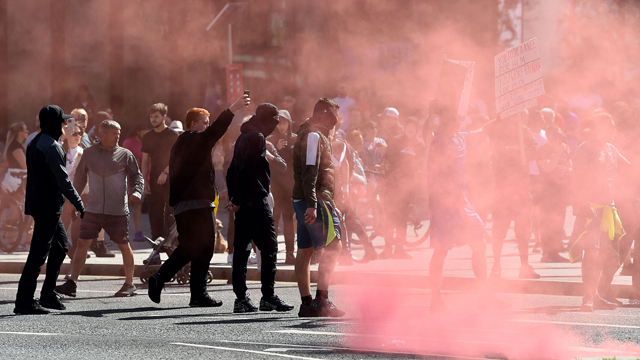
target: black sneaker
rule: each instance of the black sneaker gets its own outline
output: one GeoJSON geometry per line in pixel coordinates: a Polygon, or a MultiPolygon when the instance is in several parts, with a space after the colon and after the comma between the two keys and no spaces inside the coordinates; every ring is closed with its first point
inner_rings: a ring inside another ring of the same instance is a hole
{"type": "Polygon", "coordinates": [[[222,301],[211,298],[209,294],[207,293],[206,293],[200,297],[196,298],[191,298],[189,305],[191,307],[219,307],[223,305],[222,301]]]}
{"type": "Polygon", "coordinates": [[[155,303],[160,303],[161,299],[161,293],[164,287],[164,283],[157,274],[150,277],[148,281],[148,295],[151,301],[155,303]]]}
{"type": "Polygon", "coordinates": [[[403,248],[397,246],[393,254],[393,258],[396,259],[400,259],[409,260],[414,258],[403,248]]]}
{"type": "Polygon", "coordinates": [[[274,310],[280,312],[284,312],[293,310],[294,306],[290,305],[283,301],[277,296],[273,295],[275,296],[267,297],[269,298],[262,297],[260,301],[260,305],[259,310],[262,311],[272,311],[274,310]]]}
{"type": "Polygon", "coordinates": [[[316,307],[318,313],[320,317],[341,317],[345,315],[344,311],[338,309],[332,302],[328,300],[321,301],[313,300],[311,307],[316,307]]]}
{"type": "Polygon", "coordinates": [[[131,297],[137,295],[137,289],[134,285],[124,284],[121,289],[117,292],[116,292],[114,296],[117,297],[131,297]]]}
{"type": "Polygon", "coordinates": [[[600,294],[601,298],[606,301],[614,304],[617,306],[623,306],[623,302],[617,299],[612,293],[608,292],[609,293],[600,294]]]}
{"type": "Polygon", "coordinates": [[[72,297],[76,297],[77,284],[71,280],[69,278],[63,285],[57,286],[55,288],[55,292],[59,294],[66,295],[72,297]]]}
{"type": "Polygon", "coordinates": [[[66,309],[65,305],[61,302],[61,297],[55,293],[51,293],[51,294],[43,296],[40,297],[39,303],[42,307],[51,309],[60,310],[66,310],[66,309]]]}
{"type": "Polygon", "coordinates": [[[522,279],[539,279],[540,275],[534,271],[533,267],[531,265],[527,264],[521,266],[518,277],[522,279]]]}
{"type": "Polygon", "coordinates": [[[378,259],[378,255],[374,247],[372,245],[371,247],[365,248],[365,254],[363,258],[360,262],[365,263],[376,260],[378,259]]]}
{"type": "Polygon", "coordinates": [[[15,314],[24,314],[22,315],[36,314],[41,315],[50,313],[50,311],[42,307],[37,300],[33,300],[28,304],[16,304],[14,311],[15,314]]]}
{"type": "Polygon", "coordinates": [[[258,311],[258,307],[256,307],[248,296],[244,296],[246,297],[243,299],[235,299],[234,304],[234,308],[233,312],[236,313],[243,313],[256,312],[258,311]]]}
{"type": "Polygon", "coordinates": [[[594,306],[594,304],[593,297],[592,297],[588,295],[586,296],[584,296],[582,302],[580,309],[581,312],[593,312],[594,306]]]}
{"type": "Polygon", "coordinates": [[[106,257],[111,258],[115,257],[115,254],[111,253],[109,249],[105,246],[104,241],[95,241],[97,242],[91,244],[90,249],[92,251],[95,253],[96,257],[106,257]]]}
{"type": "Polygon", "coordinates": [[[385,247],[383,251],[379,254],[379,258],[382,259],[389,259],[393,258],[393,249],[390,247],[385,247]]]}
{"type": "Polygon", "coordinates": [[[317,307],[308,306],[304,304],[301,304],[300,307],[298,315],[300,317],[318,317],[321,315],[319,315],[317,307]]]}
{"type": "Polygon", "coordinates": [[[614,303],[608,301],[604,299],[598,295],[595,295],[593,299],[593,309],[596,310],[613,310],[617,308],[618,306],[614,303]]]}

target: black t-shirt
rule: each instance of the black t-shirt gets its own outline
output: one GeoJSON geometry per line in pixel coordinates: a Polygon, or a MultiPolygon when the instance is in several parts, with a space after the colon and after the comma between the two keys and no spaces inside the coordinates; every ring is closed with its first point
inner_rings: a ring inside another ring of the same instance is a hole
{"type": "Polygon", "coordinates": [[[10,144],[7,150],[6,158],[8,163],[8,168],[13,168],[20,169],[21,167],[20,163],[17,161],[13,154],[13,150],[20,149],[25,155],[26,153],[26,149],[24,145],[15,140],[13,140],[10,144]]]}
{"type": "Polygon", "coordinates": [[[152,130],[145,134],[142,140],[142,152],[148,154],[150,158],[150,176],[149,180],[151,185],[157,184],[157,179],[162,172],[169,164],[171,150],[179,135],[177,132],[167,127],[163,131],[159,132],[152,130]]]}

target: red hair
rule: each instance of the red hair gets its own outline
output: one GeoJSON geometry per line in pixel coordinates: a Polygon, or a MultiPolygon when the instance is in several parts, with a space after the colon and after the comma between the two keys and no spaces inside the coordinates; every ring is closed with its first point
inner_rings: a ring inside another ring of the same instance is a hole
{"type": "Polygon", "coordinates": [[[187,111],[185,119],[185,126],[186,126],[185,130],[189,130],[190,129],[193,122],[197,122],[200,115],[210,116],[210,114],[206,109],[200,108],[192,108],[187,111]]]}

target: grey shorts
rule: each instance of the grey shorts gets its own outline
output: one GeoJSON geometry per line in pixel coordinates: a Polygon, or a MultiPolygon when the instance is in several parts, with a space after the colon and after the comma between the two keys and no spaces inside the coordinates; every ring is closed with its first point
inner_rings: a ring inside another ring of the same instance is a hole
{"type": "Polygon", "coordinates": [[[125,244],[129,242],[129,215],[110,215],[91,213],[87,212],[81,222],[79,239],[93,239],[98,237],[101,230],[104,229],[114,243],[119,244],[125,244]]]}

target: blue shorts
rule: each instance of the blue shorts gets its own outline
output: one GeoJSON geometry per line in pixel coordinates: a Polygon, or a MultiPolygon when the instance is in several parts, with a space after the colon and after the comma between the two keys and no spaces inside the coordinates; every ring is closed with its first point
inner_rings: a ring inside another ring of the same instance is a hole
{"type": "Polygon", "coordinates": [[[316,251],[330,244],[335,239],[341,240],[341,235],[340,220],[333,206],[327,201],[318,199],[316,210],[316,219],[314,223],[310,225],[305,222],[305,213],[307,209],[307,202],[304,200],[294,201],[293,206],[296,214],[297,222],[297,244],[299,249],[305,249],[313,247],[316,251]]]}

